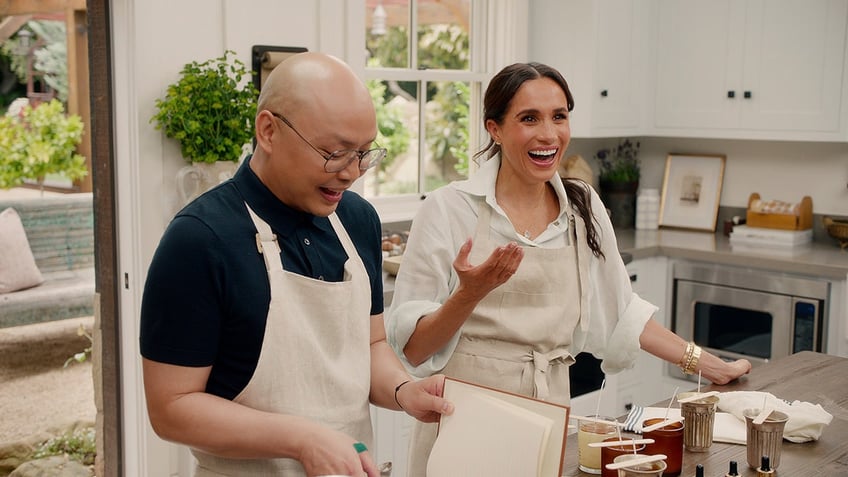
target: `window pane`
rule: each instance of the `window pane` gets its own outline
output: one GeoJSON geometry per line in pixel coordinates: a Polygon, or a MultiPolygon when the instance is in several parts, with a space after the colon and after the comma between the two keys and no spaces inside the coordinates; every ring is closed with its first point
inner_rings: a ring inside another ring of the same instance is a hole
{"type": "Polygon", "coordinates": [[[364,176],[366,197],[417,193],[419,180],[418,144],[419,140],[418,126],[419,122],[418,93],[418,83],[409,81],[387,81],[371,80],[367,82],[377,114],[378,134],[376,142],[379,146],[387,148],[388,152],[386,157],[375,170],[370,171],[364,176]]]}
{"type": "Polygon", "coordinates": [[[469,142],[469,119],[470,87],[468,82],[429,82],[427,87],[426,122],[426,151],[424,155],[424,192],[429,192],[452,181],[467,178],[468,174],[469,142]]]}
{"type": "Polygon", "coordinates": [[[469,70],[470,61],[469,56],[469,40],[471,7],[470,0],[456,0],[432,1],[421,0],[417,2],[418,9],[417,54],[419,69],[469,70]]]}
{"type": "Polygon", "coordinates": [[[366,0],[366,47],[368,54],[367,66],[372,67],[397,68],[410,68],[409,56],[410,8],[409,0],[366,0]]]}

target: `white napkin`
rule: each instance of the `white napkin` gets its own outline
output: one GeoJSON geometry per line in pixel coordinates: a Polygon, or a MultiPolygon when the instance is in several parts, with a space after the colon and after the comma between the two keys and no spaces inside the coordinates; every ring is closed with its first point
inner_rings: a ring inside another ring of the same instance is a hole
{"type": "MultiPolygon", "coordinates": [[[[716,411],[713,434],[713,442],[720,442],[736,444],[746,444],[746,429],[744,420],[741,421],[733,415],[729,413],[716,411]]],[[[666,414],[666,408],[654,407],[646,407],[634,406],[626,418],[623,430],[641,434],[642,432],[642,422],[647,419],[654,418],[663,418],[666,414]]],[[[668,411],[668,419],[676,419],[680,417],[680,408],[671,408],[668,411]]]]}
{"type": "Polygon", "coordinates": [[[799,443],[818,440],[824,427],[832,421],[833,416],[823,409],[821,405],[797,400],[791,403],[766,392],[744,391],[733,391],[719,394],[718,409],[732,414],[744,424],[743,410],[748,409],[762,409],[765,401],[765,406],[784,413],[789,417],[784,429],[783,438],[789,441],[799,443]]]}

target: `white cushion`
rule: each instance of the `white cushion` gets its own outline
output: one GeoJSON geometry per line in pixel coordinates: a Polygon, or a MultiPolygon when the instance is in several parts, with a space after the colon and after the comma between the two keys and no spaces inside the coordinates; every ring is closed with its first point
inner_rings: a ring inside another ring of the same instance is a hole
{"type": "Polygon", "coordinates": [[[7,293],[35,286],[41,284],[44,280],[40,271],[37,266],[28,242],[27,237],[19,216],[13,208],[7,208],[0,215],[0,294],[7,293]]]}

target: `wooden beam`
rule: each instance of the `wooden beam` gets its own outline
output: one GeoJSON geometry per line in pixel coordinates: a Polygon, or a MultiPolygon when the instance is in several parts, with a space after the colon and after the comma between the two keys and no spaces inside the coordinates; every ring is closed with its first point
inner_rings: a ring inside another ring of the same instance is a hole
{"type": "Polygon", "coordinates": [[[75,10],[86,10],[86,0],[0,0],[0,16],[44,13],[60,11],[75,10]]]}
{"type": "Polygon", "coordinates": [[[5,41],[15,34],[27,22],[32,18],[32,15],[17,15],[5,17],[0,24],[0,41],[5,41]]]}
{"type": "Polygon", "coordinates": [[[68,86],[68,113],[79,115],[83,123],[84,130],[81,144],[77,148],[77,152],[86,158],[86,164],[89,174],[78,182],[80,192],[91,192],[93,187],[92,181],[91,126],[89,94],[89,77],[87,12],[83,10],[68,10],[65,15],[66,27],[66,34],[68,86]]]}
{"type": "MultiPolygon", "coordinates": [[[[97,331],[101,339],[97,354],[92,360],[100,360],[96,382],[97,428],[96,476],[113,476],[132,475],[132,472],[124,472],[122,408],[121,369],[120,283],[121,285],[117,243],[118,229],[115,173],[114,112],[113,83],[111,67],[110,0],[89,0],[88,16],[89,20],[90,100],[92,126],[91,130],[93,162],[92,174],[95,187],[93,192],[95,236],[96,292],[99,299],[96,303],[97,331]]],[[[136,422],[127,427],[133,429],[136,422]]]]}

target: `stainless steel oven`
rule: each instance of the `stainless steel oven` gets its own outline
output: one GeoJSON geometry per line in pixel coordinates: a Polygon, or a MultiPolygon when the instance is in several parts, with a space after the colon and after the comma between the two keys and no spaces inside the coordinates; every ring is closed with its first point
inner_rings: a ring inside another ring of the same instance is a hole
{"type": "MultiPolygon", "coordinates": [[[[772,272],[708,264],[676,263],[673,272],[673,312],[672,329],[683,338],[692,341],[721,358],[730,360],[745,357],[756,367],[770,360],[805,350],[824,352],[826,340],[825,306],[829,290],[829,282],[772,272]]],[[[681,378],[686,377],[678,367],[668,364],[670,376],[681,378]]],[[[687,378],[698,380],[696,375],[687,378]]]]}

